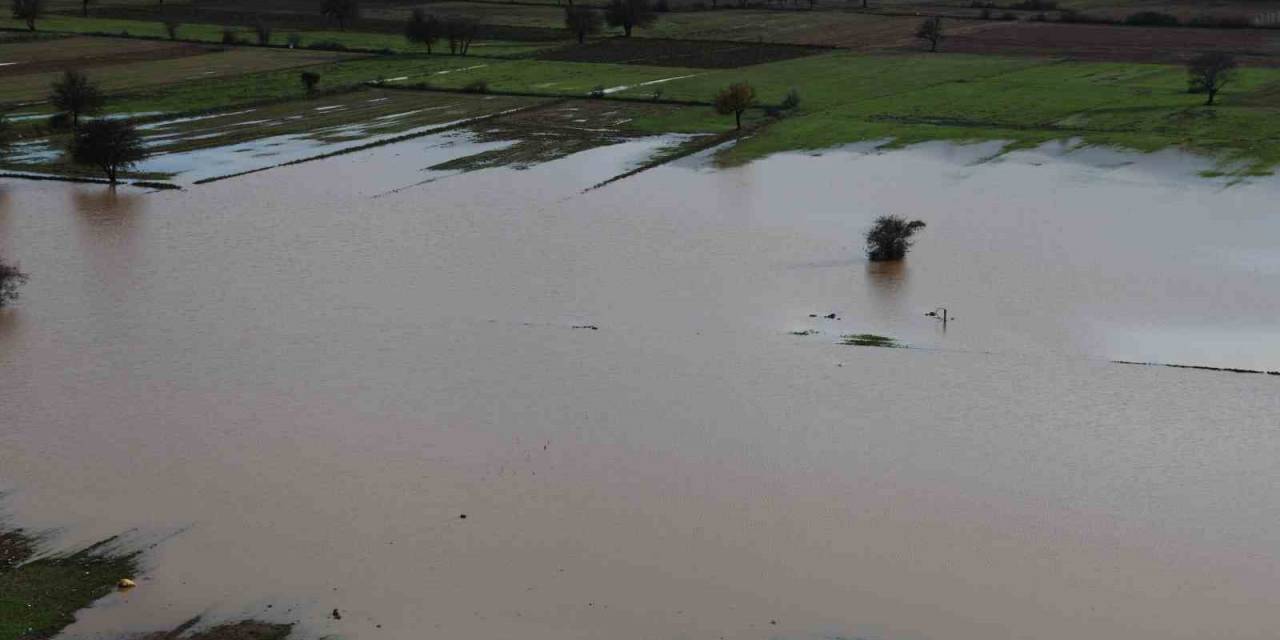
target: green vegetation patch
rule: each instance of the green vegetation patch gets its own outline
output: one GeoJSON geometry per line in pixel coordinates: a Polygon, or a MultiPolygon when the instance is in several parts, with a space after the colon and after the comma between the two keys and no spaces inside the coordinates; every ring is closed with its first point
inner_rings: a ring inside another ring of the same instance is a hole
{"type": "Polygon", "coordinates": [[[105,550],[109,541],[72,554],[35,558],[38,540],[19,530],[15,531],[0,531],[0,640],[13,640],[51,637],[74,620],[74,613],[113,591],[120,579],[134,576],[138,569],[136,554],[115,554],[105,550]]]}
{"type": "Polygon", "coordinates": [[[901,344],[896,340],[892,338],[875,334],[865,333],[861,334],[851,334],[842,336],[841,340],[841,344],[855,346],[879,347],[888,348],[901,348],[905,346],[901,344]]]}

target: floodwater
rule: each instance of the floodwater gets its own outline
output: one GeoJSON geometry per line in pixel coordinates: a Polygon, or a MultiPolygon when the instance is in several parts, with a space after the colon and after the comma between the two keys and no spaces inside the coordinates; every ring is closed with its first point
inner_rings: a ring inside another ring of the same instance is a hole
{"type": "Polygon", "coordinates": [[[810,156],[793,153],[722,171],[693,158],[582,193],[652,151],[628,142],[516,171],[497,168],[424,181],[421,139],[175,192],[154,193],[42,182],[0,182],[0,250],[33,275],[18,306],[0,315],[0,482],[13,523],[59,529],[66,549],[114,534],[147,548],[141,586],[82,613],[69,636],[163,628],[204,612],[208,622],[248,616],[295,622],[307,638],[860,638],[915,640],[1273,638],[1280,619],[1280,377],[1110,364],[1115,359],[1280,369],[1280,219],[1273,214],[1280,183],[1270,178],[1232,186],[1194,176],[1204,165],[1173,153],[1144,157],[1044,149],[981,163],[991,147],[926,146],[883,153],[861,148],[810,156]],[[861,232],[885,212],[922,218],[929,224],[905,265],[871,268],[861,257],[861,232]],[[916,349],[842,347],[840,334],[885,333],[916,349]],[[957,317],[945,330],[924,313],[940,305],[957,317]]]}

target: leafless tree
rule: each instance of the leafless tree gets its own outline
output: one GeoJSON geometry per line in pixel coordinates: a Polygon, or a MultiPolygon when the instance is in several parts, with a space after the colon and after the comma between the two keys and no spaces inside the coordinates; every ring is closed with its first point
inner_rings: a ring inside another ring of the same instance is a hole
{"type": "Polygon", "coordinates": [[[1188,62],[1187,66],[1189,78],[1189,90],[1193,93],[1207,93],[1206,105],[1213,106],[1216,96],[1220,90],[1233,79],[1238,65],[1234,57],[1228,53],[1218,52],[1208,52],[1197,56],[1188,62]]]}

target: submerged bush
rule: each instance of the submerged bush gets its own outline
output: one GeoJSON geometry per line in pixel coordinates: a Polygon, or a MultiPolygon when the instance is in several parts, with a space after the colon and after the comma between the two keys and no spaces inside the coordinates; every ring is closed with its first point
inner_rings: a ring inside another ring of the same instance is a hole
{"type": "Polygon", "coordinates": [[[18,288],[27,281],[28,276],[19,270],[17,266],[8,264],[0,257],[0,308],[2,308],[12,301],[19,297],[18,288]]]}
{"type": "Polygon", "coordinates": [[[913,244],[911,238],[918,231],[926,226],[925,222],[918,220],[908,221],[902,217],[894,215],[877,217],[872,229],[866,233],[866,250],[868,259],[872,261],[890,261],[903,259],[913,244]]]}

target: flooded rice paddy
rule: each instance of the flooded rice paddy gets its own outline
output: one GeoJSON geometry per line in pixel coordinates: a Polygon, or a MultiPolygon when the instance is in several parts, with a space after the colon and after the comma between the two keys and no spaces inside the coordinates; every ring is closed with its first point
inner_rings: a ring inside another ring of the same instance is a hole
{"type": "Polygon", "coordinates": [[[140,586],[83,612],[68,636],[169,628],[193,616],[296,621],[305,637],[342,637],[1064,639],[1273,638],[1280,606],[1278,377],[1115,365],[1112,358],[1280,370],[1280,220],[1271,214],[1280,186],[1273,178],[1232,186],[1194,176],[1204,165],[1173,153],[1142,157],[1047,148],[986,161],[994,148],[929,145],[882,153],[866,147],[813,155],[780,155],[736,169],[714,169],[697,156],[584,192],[654,153],[645,139],[597,147],[526,168],[488,168],[425,181],[435,148],[427,137],[170,193],[8,180],[0,184],[0,249],[33,275],[18,306],[0,315],[0,477],[6,513],[23,526],[58,528],[66,548],[120,533],[147,551],[140,586]],[[886,212],[924,219],[929,225],[904,265],[873,268],[861,256],[862,231],[886,212]],[[885,335],[913,348],[844,346],[844,334],[885,335]],[[925,313],[942,305],[956,318],[945,329],[925,313]]]}

